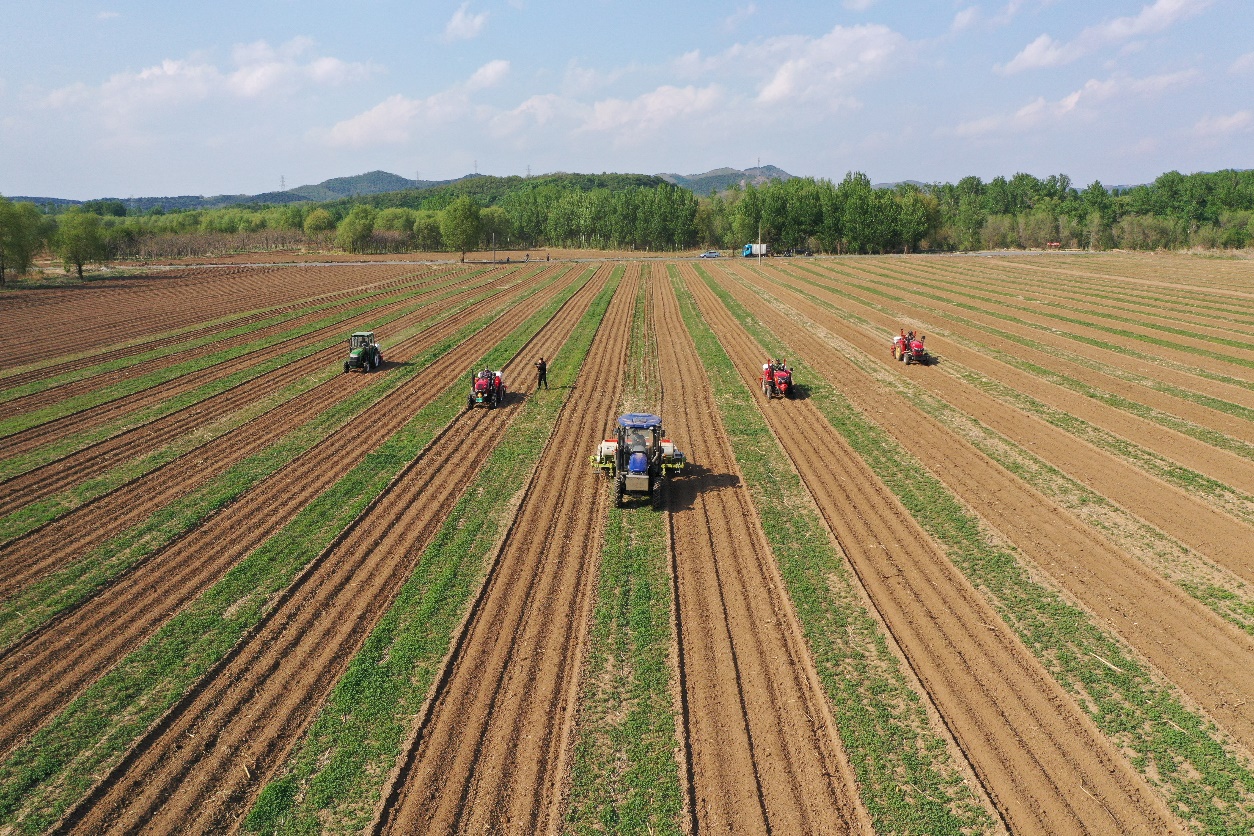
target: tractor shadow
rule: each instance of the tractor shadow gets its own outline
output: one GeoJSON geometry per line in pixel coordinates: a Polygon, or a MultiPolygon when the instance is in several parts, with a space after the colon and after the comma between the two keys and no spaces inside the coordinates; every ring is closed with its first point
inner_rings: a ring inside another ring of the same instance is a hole
{"type": "Polygon", "coordinates": [[[741,480],[737,474],[712,471],[696,463],[687,462],[682,475],[668,480],[666,487],[666,505],[671,512],[692,509],[699,494],[726,489],[740,488],[741,480]]]}

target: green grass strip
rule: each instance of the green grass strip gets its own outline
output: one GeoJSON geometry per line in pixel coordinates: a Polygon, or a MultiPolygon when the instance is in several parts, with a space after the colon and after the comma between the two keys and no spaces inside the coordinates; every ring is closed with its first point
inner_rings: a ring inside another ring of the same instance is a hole
{"type": "MultiPolygon", "coordinates": [[[[342,371],[338,365],[330,365],[278,391],[182,436],[148,454],[135,457],[106,472],[59,492],[18,508],[0,518],[0,543],[22,536],[78,507],[166,464],[183,454],[222,436],[298,396],[338,376],[342,371]]],[[[498,291],[494,287],[445,311],[391,335],[383,344],[386,349],[460,313],[470,306],[498,291]]],[[[394,312],[393,319],[404,312],[394,312]]]]}
{"type": "MultiPolygon", "coordinates": [[[[1254,824],[1254,772],[1223,744],[1220,731],[1210,720],[1186,708],[1173,687],[1157,682],[1117,638],[1104,632],[1083,610],[1066,602],[1059,594],[1035,583],[1012,549],[998,546],[975,515],[965,510],[954,495],[879,426],[852,407],[818,371],[797,360],[794,364],[800,378],[808,382],[811,401],[900,500],[923,528],[945,547],[950,558],[984,594],[1042,664],[1115,744],[1128,753],[1133,765],[1166,793],[1170,806],[1186,822],[1205,833],[1247,833],[1254,824]]],[[[734,316],[771,356],[796,356],[776,336],[707,276],[706,281],[734,316]]]]}
{"type": "MultiPolygon", "coordinates": [[[[579,714],[566,829],[572,833],[679,834],[683,800],[677,762],[676,717],[672,703],[669,649],[673,637],[670,616],[672,599],[664,516],[649,507],[610,508],[607,514],[579,714]]],[[[659,401],[656,341],[646,307],[648,285],[642,281],[636,302],[623,402],[642,409],[659,401]]]]}
{"type": "MultiPolygon", "coordinates": [[[[338,324],[369,313],[379,307],[379,301],[367,301],[310,323],[245,344],[144,373],[58,402],[23,414],[0,420],[0,438],[32,428],[159,385],[182,376],[209,368],[213,366],[338,324]]],[[[339,343],[344,337],[337,336],[317,343],[318,349],[339,343]]],[[[409,298],[426,293],[420,287],[399,295],[399,299],[409,298]]]]}
{"type": "MultiPolygon", "coordinates": [[[[1247,632],[1254,632],[1254,604],[1243,594],[1181,571],[1190,565],[1187,548],[1065,474],[1016,443],[992,430],[905,377],[888,374],[859,350],[841,351],[851,363],[884,386],[896,390],[910,403],[968,440],[983,453],[1029,485],[1105,533],[1132,553],[1150,551],[1162,573],[1221,617],[1247,632]]],[[[793,291],[813,302],[838,319],[868,328],[875,327],[839,306],[794,287],[793,291]]],[[[747,284],[748,288],[772,304],[787,306],[763,288],[747,284]]],[[[1235,581],[1242,591],[1245,584],[1235,581]]]]}
{"type": "MultiPolygon", "coordinates": [[[[44,831],[90,788],[97,776],[108,770],[133,742],[265,616],[274,595],[288,586],[300,571],[339,535],[464,407],[465,388],[459,379],[346,475],[293,518],[285,527],[227,573],[222,579],[164,625],[151,639],[123,660],[0,765],[0,824],[12,824],[19,833],[44,831]]],[[[537,313],[506,339],[516,352],[546,320],[537,313]]],[[[550,315],[576,288],[570,287],[544,309],[550,315]]],[[[502,343],[488,358],[508,356],[502,343]]],[[[481,329],[495,317],[490,315],[474,323],[481,329]]],[[[417,361],[410,366],[415,372],[429,364],[417,361]]]]}
{"type": "MultiPolygon", "coordinates": [[[[488,556],[512,517],[511,507],[540,457],[624,270],[618,266],[550,365],[552,393],[528,398],[483,467],[420,558],[413,573],[328,698],[328,702],[280,775],[265,787],[243,823],[245,831],[263,833],[361,832],[371,819],[383,783],[400,755],[414,716],[419,713],[469,603],[484,578],[488,556]]],[[[511,355],[503,353],[490,356],[487,364],[502,363],[511,355]]]]}
{"type": "MultiPolygon", "coordinates": [[[[126,414],[115,420],[82,432],[69,434],[21,455],[0,461],[0,479],[9,479],[113,436],[176,412],[321,351],[344,342],[344,337],[326,337],[317,343],[302,345],[281,355],[259,360],[255,365],[176,395],[150,407],[126,414]]],[[[393,310],[372,320],[368,327],[378,329],[433,304],[466,291],[468,287],[452,287],[435,296],[393,310]]],[[[489,277],[468,289],[478,288],[489,282],[489,277]]],[[[410,296],[424,295],[426,291],[417,291],[410,296]]],[[[395,341],[390,337],[384,345],[395,341]]]]}
{"type": "Polygon", "coordinates": [[[757,407],[754,398],[688,292],[671,271],[682,313],[712,384],[726,430],[803,629],[866,805],[877,833],[950,833],[989,832],[995,823],[967,786],[944,741],[931,730],[926,710],[874,618],[864,608],[852,573],[830,536],[801,481],[757,407]]]}
{"type": "MultiPolygon", "coordinates": [[[[1016,317],[985,305],[978,305],[955,300],[938,293],[930,293],[920,287],[914,286],[914,290],[919,296],[977,314],[993,317],[1015,325],[1047,333],[1092,347],[1137,359],[1145,359],[1145,354],[1133,347],[1062,330],[1016,317]]],[[[1180,372],[1247,389],[1254,390],[1254,381],[1214,372],[1162,357],[1154,357],[1154,362],[1180,372]]],[[[825,282],[816,281],[797,275],[800,280],[835,295],[895,317],[900,316],[899,312],[876,304],[825,282]]],[[[850,286],[901,305],[913,305],[917,303],[868,286],[855,284],[867,278],[835,267],[828,267],[829,271],[850,280],[850,286]]],[[[895,282],[908,281],[914,284],[917,277],[907,274],[864,270],[886,280],[890,287],[895,282]]],[[[794,269],[830,280],[831,275],[795,265],[794,269]]],[[[1047,316],[1046,312],[1033,309],[1021,308],[1030,313],[1047,316]]],[[[1002,300],[986,300],[990,305],[1001,306],[1002,300]]],[[[1228,355],[1215,355],[1229,361],[1228,355]]],[[[1215,354],[1198,349],[1199,353],[1215,354]]],[[[1097,330],[1113,331],[1092,326],[1097,330]]],[[[938,311],[941,316],[949,315],[938,311]]]]}
{"type": "MultiPolygon", "coordinates": [[[[0,648],[8,647],[13,641],[64,610],[80,603],[114,578],[188,530],[351,422],[355,417],[412,378],[452,348],[485,328],[517,301],[509,300],[388,374],[374,376],[370,383],[256,454],[246,458],[175,503],[154,514],[140,524],[106,541],[81,559],[20,591],[17,595],[0,603],[0,648]]],[[[542,288],[537,287],[524,294],[524,299],[542,288]]],[[[450,311],[440,317],[452,316],[458,311],[450,311]]]]}
{"type": "MultiPolygon", "coordinates": [[[[146,352],[106,361],[92,366],[74,370],[58,375],[38,378],[29,382],[0,391],[0,404],[5,402],[106,373],[157,360],[170,355],[188,351],[281,324],[315,312],[331,310],[352,302],[362,303],[372,301],[377,306],[381,301],[376,293],[366,293],[300,310],[290,311],[209,334],[205,334],[177,344],[158,347],[146,352]]],[[[429,286],[424,286],[424,290],[430,290],[429,286]]]]}

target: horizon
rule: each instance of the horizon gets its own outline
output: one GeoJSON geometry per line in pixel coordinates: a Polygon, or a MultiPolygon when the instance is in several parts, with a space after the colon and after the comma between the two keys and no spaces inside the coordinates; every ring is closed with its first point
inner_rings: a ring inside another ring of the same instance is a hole
{"type": "Polygon", "coordinates": [[[232,0],[206,8],[167,7],[143,2],[75,3],[11,9],[9,31],[23,34],[0,55],[0,194],[87,200],[108,196],[257,195],[377,170],[416,180],[452,180],[471,172],[506,177],[540,172],[699,173],[764,159],[795,176],[840,180],[847,171],[864,171],[874,182],[955,182],[963,177],[1068,174],[1076,185],[1149,183],[1162,173],[1245,169],[1254,164],[1254,53],[1246,42],[1254,9],[1234,0],[1162,0],[1085,5],[1071,0],[1011,0],[994,3],[902,4],[857,0],[840,3],[640,5],[622,9],[562,3],[535,10],[523,2],[455,2],[418,8],[388,1],[349,10],[325,3],[257,5],[232,0]]]}

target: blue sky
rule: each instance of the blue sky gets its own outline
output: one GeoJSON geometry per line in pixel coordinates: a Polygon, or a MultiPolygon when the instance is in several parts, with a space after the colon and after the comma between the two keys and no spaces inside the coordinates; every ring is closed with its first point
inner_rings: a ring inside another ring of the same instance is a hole
{"type": "Polygon", "coordinates": [[[865,171],[873,181],[954,181],[963,176],[1067,173],[1078,185],[1146,183],[1162,172],[1254,167],[1254,4],[1246,0],[997,0],[993,2],[651,2],[500,0],[426,2],[261,0],[204,2],[0,2],[0,194],[70,197],[255,193],[379,169],[410,177],[444,180],[474,171],[502,175],[560,171],[700,172],[716,167],[773,163],[794,174],[839,179],[847,170],[865,171]]]}

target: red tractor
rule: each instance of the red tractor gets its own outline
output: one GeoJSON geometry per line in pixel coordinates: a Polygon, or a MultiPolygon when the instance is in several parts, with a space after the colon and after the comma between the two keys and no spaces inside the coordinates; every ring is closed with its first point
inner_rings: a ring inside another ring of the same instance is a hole
{"type": "Polygon", "coordinates": [[[763,365],[760,381],[764,396],[768,398],[781,397],[790,399],[794,397],[794,390],[791,371],[781,359],[763,365]]]}
{"type": "Polygon", "coordinates": [[[486,406],[490,409],[504,404],[506,390],[501,371],[486,368],[477,372],[471,372],[471,390],[468,398],[467,409],[482,405],[486,406]]]}
{"type": "Polygon", "coordinates": [[[921,365],[928,365],[932,359],[925,347],[925,335],[920,334],[916,335],[913,330],[908,334],[901,334],[893,338],[892,353],[894,359],[903,361],[908,365],[912,363],[917,363],[921,365]]]}

